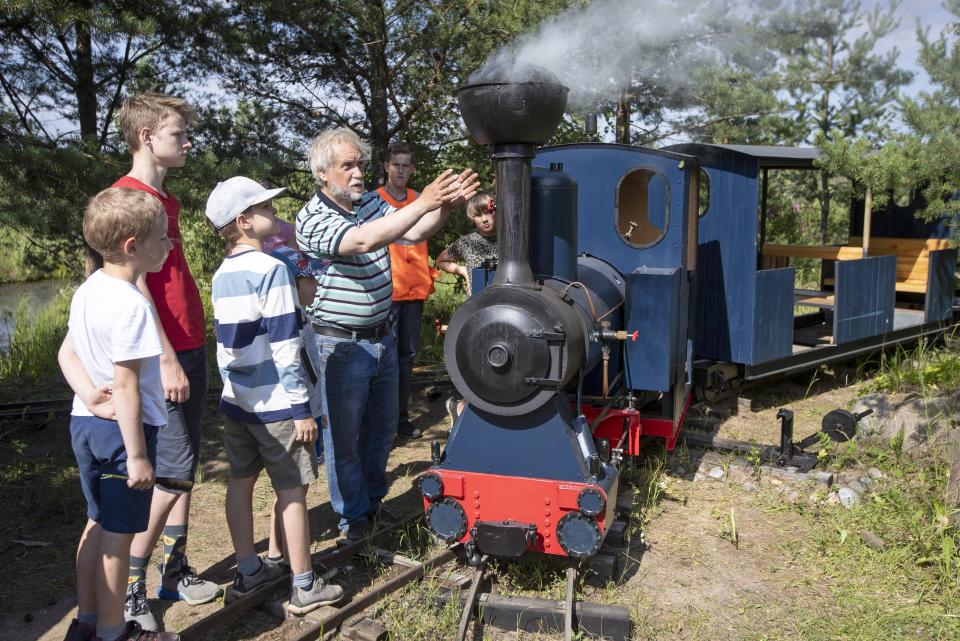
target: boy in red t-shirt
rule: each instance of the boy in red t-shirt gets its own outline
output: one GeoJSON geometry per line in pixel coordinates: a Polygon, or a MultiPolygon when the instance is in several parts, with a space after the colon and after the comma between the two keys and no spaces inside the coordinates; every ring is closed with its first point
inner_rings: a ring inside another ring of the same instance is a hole
{"type": "MultiPolygon", "coordinates": [[[[164,352],[160,357],[161,377],[169,416],[168,425],[158,435],[156,475],[194,481],[201,440],[201,419],[208,386],[204,312],[200,296],[185,259],[179,227],[180,204],[163,186],[168,170],[184,166],[191,145],[185,129],[197,118],[194,109],[182,99],[153,93],[144,93],[126,98],[119,112],[120,129],[132,155],[133,164],[128,174],[115,182],[113,186],[143,190],[161,201],[168,217],[168,231],[173,247],[161,270],[138,280],[138,287],[156,308],[164,352]]],[[[146,566],[162,530],[164,555],[159,597],[172,600],[183,600],[192,605],[210,602],[223,592],[217,584],[201,579],[189,565],[185,554],[191,493],[159,488],[154,492],[148,529],[135,537],[131,549],[129,581],[125,613],[128,620],[136,620],[146,629],[157,629],[156,622],[147,605],[145,585],[146,566]]]]}

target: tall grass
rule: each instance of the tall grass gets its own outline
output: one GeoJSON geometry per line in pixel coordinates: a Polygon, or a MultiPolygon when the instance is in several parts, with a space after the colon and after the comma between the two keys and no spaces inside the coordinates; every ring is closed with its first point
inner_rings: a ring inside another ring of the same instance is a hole
{"type": "Polygon", "coordinates": [[[37,311],[30,309],[27,301],[22,301],[18,307],[9,351],[0,357],[0,396],[20,396],[27,390],[32,397],[46,395],[58,391],[66,391],[66,385],[60,373],[57,360],[57,352],[66,334],[70,302],[74,289],[73,285],[61,289],[57,296],[37,311]]]}
{"type": "Polygon", "coordinates": [[[438,335],[434,322],[439,319],[442,324],[447,324],[455,311],[468,297],[462,281],[452,274],[442,273],[440,278],[435,282],[435,292],[425,301],[421,331],[421,342],[417,357],[417,365],[439,365],[443,363],[443,337],[438,335]]]}
{"type": "Polygon", "coordinates": [[[891,353],[885,353],[880,357],[878,373],[862,387],[865,392],[919,392],[925,396],[944,390],[952,390],[960,387],[960,340],[948,335],[943,346],[935,348],[925,340],[919,341],[914,347],[906,349],[901,346],[891,353]]]}
{"type": "MultiPolygon", "coordinates": [[[[816,509],[806,538],[789,549],[795,559],[798,554],[819,570],[823,587],[832,597],[824,601],[813,600],[798,619],[799,636],[812,641],[834,639],[960,639],[960,535],[949,519],[954,512],[943,501],[948,478],[948,466],[938,451],[906,456],[895,445],[865,447],[852,442],[845,458],[847,469],[871,466],[881,469],[886,476],[856,509],[816,509]],[[873,549],[864,544],[861,533],[867,531],[880,537],[886,544],[882,550],[873,549]]],[[[811,509],[800,505],[790,508],[803,512],[811,509]]]]}

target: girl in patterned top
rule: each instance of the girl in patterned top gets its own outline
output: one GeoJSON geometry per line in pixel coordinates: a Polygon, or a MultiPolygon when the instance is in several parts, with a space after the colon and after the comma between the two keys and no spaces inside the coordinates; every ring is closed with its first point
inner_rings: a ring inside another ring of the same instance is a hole
{"type": "Polygon", "coordinates": [[[466,207],[466,214],[477,230],[459,238],[436,258],[436,267],[443,271],[464,277],[469,284],[471,271],[482,266],[487,260],[497,260],[497,242],[494,199],[490,194],[481,191],[468,201],[466,207]]]}

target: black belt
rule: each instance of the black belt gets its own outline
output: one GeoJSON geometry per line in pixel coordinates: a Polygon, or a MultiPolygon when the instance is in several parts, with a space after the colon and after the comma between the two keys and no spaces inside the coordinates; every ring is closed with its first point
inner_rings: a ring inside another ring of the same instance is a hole
{"type": "Polygon", "coordinates": [[[383,322],[375,326],[351,330],[319,324],[311,322],[312,327],[317,334],[334,337],[356,340],[378,340],[386,336],[389,331],[389,327],[387,322],[383,322]]]}

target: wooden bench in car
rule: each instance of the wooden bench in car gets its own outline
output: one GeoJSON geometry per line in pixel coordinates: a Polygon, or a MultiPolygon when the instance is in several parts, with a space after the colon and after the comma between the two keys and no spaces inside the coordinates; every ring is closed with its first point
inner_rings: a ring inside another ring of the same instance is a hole
{"type": "Polygon", "coordinates": [[[835,304],[835,297],[831,292],[797,289],[795,292],[795,304],[800,306],[820,308],[821,309],[832,309],[835,304]]]}
{"type": "MultiPolygon", "coordinates": [[[[948,239],[917,239],[872,237],[870,241],[869,253],[873,256],[896,254],[897,258],[896,279],[895,287],[897,292],[926,293],[930,251],[950,248],[952,242],[948,239]]],[[[849,260],[862,258],[862,238],[850,237],[848,246],[814,246],[771,244],[764,244],[762,250],[765,267],[777,267],[788,266],[788,258],[810,258],[828,260],[849,260]]],[[[824,278],[823,285],[834,285],[834,278],[824,278]]]]}
{"type": "MultiPolygon", "coordinates": [[[[927,289],[929,262],[929,251],[951,248],[951,241],[947,239],[922,239],[870,237],[869,251],[871,255],[884,255],[895,254],[897,258],[897,271],[896,290],[902,292],[925,293],[927,289]]],[[[851,237],[847,244],[857,247],[862,246],[862,237],[851,237]]]]}

